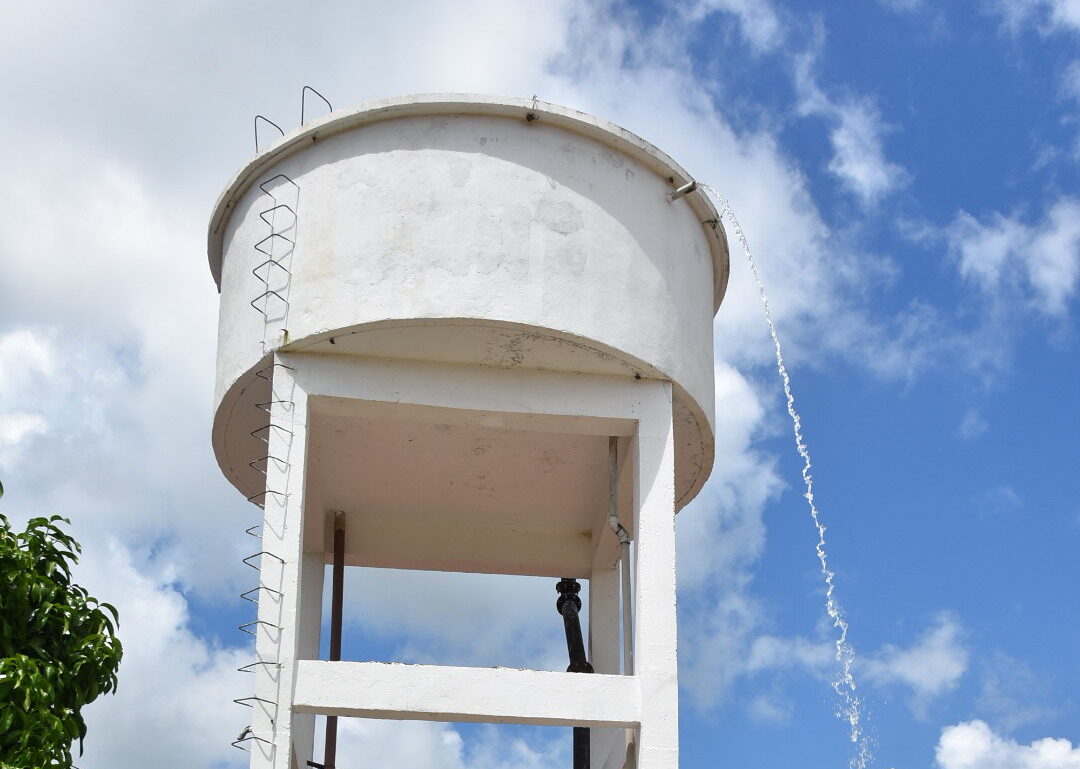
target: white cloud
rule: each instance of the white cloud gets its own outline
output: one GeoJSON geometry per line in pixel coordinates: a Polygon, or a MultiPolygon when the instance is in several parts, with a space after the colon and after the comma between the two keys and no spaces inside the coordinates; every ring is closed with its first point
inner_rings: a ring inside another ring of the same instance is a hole
{"type": "Polygon", "coordinates": [[[813,671],[826,671],[831,665],[835,665],[835,646],[829,641],[812,641],[802,638],[781,638],[770,636],[758,636],[751,645],[749,657],[746,662],[747,669],[751,672],[781,668],[800,667],[813,671]]]}
{"type": "Polygon", "coordinates": [[[1020,496],[1010,485],[1000,484],[980,492],[972,500],[982,513],[993,514],[1001,514],[1013,511],[1021,507],[1023,502],[1020,496]]]}
{"type": "Polygon", "coordinates": [[[935,751],[937,765],[943,769],[1080,769],[1080,746],[1074,747],[1068,739],[1044,738],[1025,745],[997,734],[983,721],[974,720],[947,727],[943,730],[935,751]]]}
{"type": "Polygon", "coordinates": [[[771,459],[754,450],[751,443],[762,430],[765,410],[749,381],[729,365],[716,365],[716,459],[712,476],[702,493],[683,510],[677,519],[680,605],[680,652],[681,682],[699,706],[706,707],[724,701],[734,680],[747,673],[750,647],[764,616],[750,590],[751,568],[763,551],[765,532],[762,517],[765,503],[779,493],[781,484],[771,459]]]}
{"type": "Polygon", "coordinates": [[[784,723],[791,720],[794,708],[790,702],[762,694],[754,696],[748,703],[747,712],[752,720],[767,723],[784,723]]]}
{"type": "Polygon", "coordinates": [[[1030,226],[1016,218],[994,213],[984,223],[962,210],[947,231],[949,247],[957,261],[961,275],[976,284],[984,294],[996,300],[1018,295],[1039,312],[1053,316],[1064,316],[1075,293],[1080,272],[1080,198],[1062,197],[1054,202],[1040,220],[1030,226]]]}
{"type": "Polygon", "coordinates": [[[958,621],[947,613],[941,613],[935,620],[934,625],[923,632],[911,646],[904,648],[889,644],[860,663],[860,670],[868,680],[880,686],[900,684],[910,689],[913,695],[912,706],[917,715],[923,716],[932,699],[954,689],[967,669],[969,652],[960,639],[962,631],[958,621]]]}
{"type": "Polygon", "coordinates": [[[965,413],[957,431],[961,438],[968,440],[973,440],[984,434],[988,428],[988,424],[975,408],[969,408],[965,413]]]}
{"type": "Polygon", "coordinates": [[[994,12],[1001,16],[1008,28],[1014,33],[1018,32],[1025,23],[1031,21],[1040,33],[1045,35],[1055,32],[1080,32],[1080,0],[989,0],[989,5],[994,12]]]}
{"type": "Polygon", "coordinates": [[[885,159],[882,143],[882,136],[887,129],[876,108],[865,100],[851,100],[832,104],[830,111],[837,122],[830,135],[833,146],[834,154],[828,166],[829,171],[835,175],[866,204],[874,203],[903,183],[906,175],[900,166],[885,159]]]}
{"type": "Polygon", "coordinates": [[[117,606],[120,616],[119,635],[125,649],[116,694],[101,697],[86,709],[88,732],[85,756],[76,760],[83,769],[147,766],[182,769],[194,766],[246,766],[246,755],[228,746],[247,722],[248,713],[231,700],[248,695],[249,679],[234,669],[252,660],[253,650],[221,647],[197,636],[192,629],[187,601],[174,584],[174,573],[170,564],[134,559],[124,546],[110,538],[84,538],[84,556],[75,577],[94,595],[117,606]]]}
{"type": "MultiPolygon", "coordinates": [[[[346,573],[347,604],[344,617],[346,622],[362,627],[366,632],[399,642],[394,661],[439,664],[516,667],[564,671],[568,662],[561,617],[556,611],[556,579],[502,575],[460,574],[384,569],[349,569],[346,573]]],[[[587,602],[587,582],[583,584],[583,597],[587,602]]]]}
{"type": "MultiPolygon", "coordinates": [[[[450,725],[432,722],[414,721],[395,722],[379,720],[346,718],[339,721],[338,761],[345,767],[362,757],[364,765],[414,769],[465,769],[464,742],[460,734],[450,725]]],[[[316,762],[322,761],[323,719],[318,718],[316,730],[316,762]]]]}
{"type": "Polygon", "coordinates": [[[1054,717],[1057,713],[1055,708],[1043,703],[1052,702],[1050,681],[1039,675],[1023,661],[999,653],[992,656],[984,665],[980,690],[976,703],[979,714],[984,716],[999,729],[1009,732],[1023,726],[1054,717]]]}
{"type": "Polygon", "coordinates": [[[14,453],[21,441],[30,436],[42,433],[48,429],[48,425],[43,415],[37,413],[25,411],[6,411],[0,413],[0,467],[10,464],[14,458],[14,453]]]}
{"type": "Polygon", "coordinates": [[[26,386],[26,382],[32,377],[52,375],[55,367],[55,355],[51,345],[51,340],[33,332],[29,329],[22,328],[10,331],[0,335],[0,397],[6,401],[16,391],[26,386]]]}
{"type": "Polygon", "coordinates": [[[1080,60],[1073,60],[1065,69],[1062,74],[1061,83],[1064,95],[1080,103],[1080,60]]]}
{"type": "MultiPolygon", "coordinates": [[[[362,758],[364,764],[399,769],[541,769],[570,765],[568,730],[556,728],[476,725],[467,726],[418,721],[389,721],[344,718],[339,720],[338,762],[345,766],[362,758]]],[[[322,718],[317,720],[315,760],[322,761],[322,718]]]]}
{"type": "MultiPolygon", "coordinates": [[[[296,9],[272,4],[261,14],[214,3],[169,5],[150,15],[131,1],[99,8],[73,2],[62,9],[68,24],[55,26],[56,11],[21,5],[0,26],[0,75],[22,117],[0,129],[21,153],[10,161],[0,199],[7,225],[0,233],[0,324],[15,329],[25,365],[0,367],[0,382],[17,410],[38,415],[50,430],[22,432],[6,499],[11,508],[57,511],[74,517],[78,531],[107,530],[119,539],[114,582],[101,575],[102,596],[118,596],[131,644],[118,698],[96,705],[92,766],[163,765],[125,750],[127,742],[158,740],[189,764],[209,765],[235,753],[218,735],[234,736],[228,680],[234,651],[218,649],[191,629],[181,587],[218,598],[238,581],[241,530],[257,516],[222,480],[209,451],[216,297],[202,255],[205,212],[221,183],[250,153],[249,115],[263,111],[289,128],[295,123],[299,85],[310,80],[340,105],[393,93],[448,89],[539,95],[617,120],[651,140],[729,195],[753,241],[790,358],[810,348],[847,355],[887,376],[918,366],[917,339],[933,319],[914,311],[893,328],[870,319],[861,292],[887,272],[875,255],[855,253],[821,219],[799,169],[768,130],[737,132],[713,103],[714,84],[697,82],[684,54],[685,26],[638,29],[603,4],[405,1],[385,12],[372,3],[296,9]],[[140,575],[124,554],[155,549],[176,571],[140,575]],[[154,699],[149,689],[158,678],[176,690],[176,703],[154,699]],[[205,726],[192,748],[175,744],[194,719],[205,726]]],[[[756,602],[750,581],[766,537],[761,511],[783,489],[772,459],[754,447],[772,429],[776,390],[737,372],[772,364],[758,301],[741,258],[734,254],[730,290],[717,322],[717,461],[714,477],[697,502],[679,516],[684,682],[701,703],[721,702],[735,677],[788,667],[815,668],[823,663],[821,642],[763,636],[766,611],[756,602]]],[[[381,597],[357,588],[374,632],[411,634],[404,655],[476,662],[510,653],[545,668],[559,639],[550,583],[511,589],[496,579],[437,583],[383,574],[381,597]],[[477,645],[471,628],[495,624],[502,629],[477,645]]],[[[834,171],[864,203],[878,199],[903,181],[903,171],[883,158],[881,117],[869,101],[830,100],[812,83],[808,109],[833,121],[834,171]]],[[[461,756],[447,727],[424,726],[395,748],[380,727],[367,727],[368,747],[401,757],[415,741],[425,741],[415,760],[453,766],[461,756]]],[[[723,0],[708,6],[735,15],[748,42],[762,50],[776,49],[785,32],[771,5],[723,0]]],[[[543,749],[505,753],[519,766],[545,760],[543,749]]]]}
{"type": "Polygon", "coordinates": [[[882,119],[877,107],[866,97],[831,98],[819,85],[814,74],[817,53],[816,49],[795,57],[795,82],[801,114],[823,117],[832,124],[830,138],[833,154],[828,164],[828,169],[848,191],[855,195],[864,206],[871,206],[896,189],[905,185],[910,177],[902,166],[887,160],[883,145],[883,136],[891,129],[882,119]]]}
{"type": "Polygon", "coordinates": [[[738,20],[741,35],[756,52],[766,52],[774,50],[784,41],[784,28],[772,3],[765,0],[699,0],[690,13],[692,18],[699,18],[708,13],[718,11],[734,15],[738,20]]]}
{"type": "Polygon", "coordinates": [[[902,12],[910,12],[921,9],[925,6],[925,0],[878,0],[879,3],[895,11],[902,12]]]}
{"type": "Polygon", "coordinates": [[[39,384],[53,374],[55,369],[54,353],[51,340],[26,328],[21,328],[0,334],[0,473],[4,473],[16,462],[23,441],[45,432],[50,428],[46,415],[37,410],[36,404],[22,397],[26,391],[37,388],[39,384]]]}

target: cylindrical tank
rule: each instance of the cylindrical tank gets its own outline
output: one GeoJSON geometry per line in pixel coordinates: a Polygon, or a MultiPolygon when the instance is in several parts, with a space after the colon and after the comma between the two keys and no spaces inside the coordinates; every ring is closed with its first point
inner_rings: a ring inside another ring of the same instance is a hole
{"type": "Polygon", "coordinates": [[[501,367],[525,367],[671,380],[673,384],[677,505],[681,507],[698,492],[711,470],[714,439],[712,320],[725,291],[728,271],[727,243],[714,206],[699,190],[672,199],[671,193],[691,180],[687,173],[657,148],[617,126],[582,113],[538,101],[453,94],[418,96],[379,101],[305,125],[258,155],[232,179],[213,210],[208,243],[210,266],[221,293],[214,449],[225,475],[247,496],[263,490],[263,476],[250,461],[260,453],[251,432],[265,422],[256,406],[269,398],[266,367],[274,350],[428,360],[501,367]]]}

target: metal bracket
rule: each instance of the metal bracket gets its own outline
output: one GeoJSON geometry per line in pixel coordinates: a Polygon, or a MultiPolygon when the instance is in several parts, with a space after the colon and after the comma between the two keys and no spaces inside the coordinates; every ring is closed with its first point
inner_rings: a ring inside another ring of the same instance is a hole
{"type": "Polygon", "coordinates": [[[247,497],[247,501],[251,502],[261,508],[265,510],[265,498],[269,493],[281,498],[287,499],[289,495],[288,493],[271,490],[266,490],[247,497]]]}
{"type": "Polygon", "coordinates": [[[275,367],[280,367],[289,371],[295,371],[295,368],[279,363],[275,362],[255,372],[255,376],[263,379],[266,381],[272,382],[272,372],[275,367]]]}
{"type": "Polygon", "coordinates": [[[276,710],[277,703],[257,696],[252,696],[250,697],[246,697],[234,699],[233,702],[247,707],[253,707],[253,702],[258,701],[269,705],[273,705],[276,710]]]}
{"type": "Polygon", "coordinates": [[[241,732],[237,739],[230,743],[232,746],[242,750],[247,751],[248,749],[244,747],[242,743],[250,741],[258,741],[270,746],[272,751],[275,747],[273,742],[264,738],[255,735],[250,726],[246,726],[241,732]]]}
{"type": "Polygon", "coordinates": [[[301,106],[301,127],[306,123],[305,116],[306,96],[309,91],[314,94],[325,103],[329,111],[333,112],[333,107],[329,101],[329,100],[318,91],[309,85],[305,85],[302,89],[301,106]]]}
{"type": "Polygon", "coordinates": [[[250,630],[251,627],[261,625],[277,630],[280,634],[281,627],[272,623],[260,620],[255,620],[238,626],[239,630],[253,636],[257,634],[257,630],[250,630]]]}
{"type": "Polygon", "coordinates": [[[283,598],[283,593],[267,586],[260,584],[255,587],[248,590],[240,594],[241,598],[257,605],[259,600],[249,597],[253,594],[256,593],[260,590],[264,590],[271,594],[275,595],[279,598],[283,598]]]}
{"type": "Polygon", "coordinates": [[[281,666],[280,662],[272,662],[259,660],[244,665],[237,668],[237,672],[253,673],[255,672],[253,668],[260,665],[278,669],[280,670],[281,666]]]}
{"type": "Polygon", "coordinates": [[[278,130],[283,139],[285,135],[285,133],[282,128],[272,121],[262,115],[256,115],[254,119],[254,128],[256,153],[259,153],[259,136],[258,132],[259,122],[261,120],[278,130]]]}
{"type": "Polygon", "coordinates": [[[284,565],[286,561],[275,554],[264,550],[249,555],[242,559],[242,562],[257,571],[260,571],[260,567],[250,562],[254,558],[265,555],[277,560],[280,564],[284,565]]]}

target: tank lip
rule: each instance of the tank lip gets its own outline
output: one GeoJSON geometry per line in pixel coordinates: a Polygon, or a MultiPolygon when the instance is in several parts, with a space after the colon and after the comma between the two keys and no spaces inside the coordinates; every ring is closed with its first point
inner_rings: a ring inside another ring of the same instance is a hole
{"type": "MultiPolygon", "coordinates": [[[[386,120],[431,115],[479,115],[543,121],[605,143],[634,158],[666,180],[673,190],[694,180],[680,165],[651,143],[613,123],[580,111],[535,99],[456,93],[436,93],[401,96],[372,101],[344,110],[338,110],[297,128],[254,157],[234,175],[213,206],[208,233],[208,256],[211,273],[220,292],[224,231],[229,215],[239,200],[260,176],[280,161],[319,140],[351,129],[386,120]]],[[[701,187],[683,196],[700,220],[709,242],[714,268],[714,314],[718,310],[726,290],[729,272],[729,253],[726,235],[717,210],[701,187]]]]}

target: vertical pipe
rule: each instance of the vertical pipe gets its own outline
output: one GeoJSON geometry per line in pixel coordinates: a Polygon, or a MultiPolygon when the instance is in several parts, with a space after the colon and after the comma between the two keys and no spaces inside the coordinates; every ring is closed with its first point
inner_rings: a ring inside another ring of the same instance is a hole
{"type": "MultiPolygon", "coordinates": [[[[570,662],[566,672],[594,673],[593,667],[587,660],[583,636],[581,630],[579,615],[582,605],[579,597],[580,585],[575,578],[564,578],[555,586],[559,596],[556,607],[564,620],[564,627],[570,662]]],[[[573,727],[573,769],[590,769],[591,751],[591,736],[589,727],[573,727]]]]}
{"type": "MultiPolygon", "coordinates": [[[[609,436],[609,525],[618,537],[620,545],[620,565],[622,609],[622,630],[623,675],[634,675],[632,595],[631,590],[630,538],[627,531],[620,521],[618,513],[618,436],[609,436]]],[[[636,737],[634,729],[629,728],[626,735],[626,754],[624,769],[636,769],[636,737]]]]}
{"type": "Polygon", "coordinates": [[[634,670],[633,655],[633,629],[630,556],[630,541],[629,536],[619,519],[618,510],[618,436],[609,436],[609,523],[619,538],[620,544],[620,564],[622,611],[622,631],[623,675],[633,675],[634,670]]]}
{"type": "Polygon", "coordinates": [[[630,542],[626,542],[621,545],[622,554],[620,560],[622,602],[624,675],[634,675],[633,630],[633,625],[630,553],[630,542]]]}
{"type": "MultiPolygon", "coordinates": [[[[341,511],[334,514],[333,526],[334,532],[334,543],[332,577],[331,620],[330,628],[329,661],[341,661],[341,651],[345,533],[345,515],[341,511]]],[[[327,716],[323,765],[325,769],[336,769],[336,754],[338,718],[334,716],[327,716]]]]}
{"type": "Polygon", "coordinates": [[[557,602],[557,610],[562,616],[564,620],[564,628],[570,663],[566,672],[577,672],[590,673],[594,672],[592,666],[587,660],[583,636],[581,629],[579,615],[582,605],[579,597],[580,585],[576,579],[564,577],[557,585],[557,591],[559,595],[557,602]]]}

